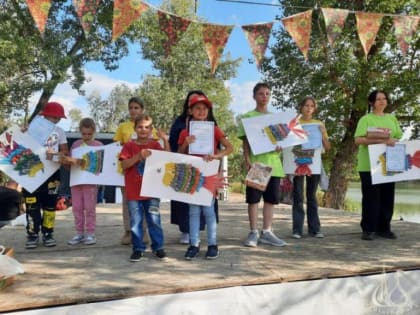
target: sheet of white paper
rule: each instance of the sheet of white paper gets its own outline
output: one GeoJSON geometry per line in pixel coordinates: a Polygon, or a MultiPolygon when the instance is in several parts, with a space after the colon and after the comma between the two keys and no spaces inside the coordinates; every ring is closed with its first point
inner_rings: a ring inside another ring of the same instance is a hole
{"type": "MultiPolygon", "coordinates": [[[[283,158],[283,167],[285,174],[295,174],[296,169],[297,165],[295,162],[296,155],[292,152],[293,147],[287,147],[289,148],[285,148],[282,150],[283,158]]],[[[320,174],[321,172],[321,149],[315,149],[314,152],[314,156],[312,159],[312,164],[308,165],[311,170],[312,174],[320,174]]]]}
{"type": "Polygon", "coordinates": [[[387,171],[392,172],[401,172],[405,171],[406,165],[406,148],[405,144],[399,143],[394,146],[387,146],[386,151],[386,167],[387,171]]]}
{"type": "Polygon", "coordinates": [[[44,145],[46,142],[50,134],[55,130],[56,126],[53,122],[48,121],[48,120],[41,116],[36,116],[32,121],[28,127],[28,132],[39,144],[44,145]]]}
{"type": "MultiPolygon", "coordinates": [[[[296,112],[288,111],[290,112],[274,113],[248,118],[243,118],[242,121],[246,135],[252,151],[254,155],[270,152],[275,150],[276,146],[279,146],[283,148],[307,142],[307,136],[300,136],[293,132],[290,132],[286,138],[273,144],[268,136],[265,132],[264,128],[270,125],[273,125],[281,123],[288,124],[296,117],[296,112]]],[[[296,125],[297,130],[303,131],[301,125],[296,125]]]]}
{"type": "MultiPolygon", "coordinates": [[[[368,146],[370,163],[371,167],[372,184],[377,184],[389,182],[393,182],[415,180],[420,180],[420,167],[412,164],[410,168],[406,167],[403,172],[391,174],[387,173],[388,174],[382,174],[383,162],[383,155],[386,151],[387,147],[385,144],[374,144],[368,146]]],[[[398,144],[405,144],[406,150],[406,155],[409,155],[412,159],[415,154],[420,155],[420,140],[413,140],[411,141],[404,141],[396,143],[398,144]]]]}
{"type": "Polygon", "coordinates": [[[189,126],[189,134],[196,137],[195,141],[189,145],[189,154],[206,155],[210,154],[214,154],[214,122],[210,121],[190,121],[189,126]]]}
{"type": "Polygon", "coordinates": [[[76,166],[71,166],[70,179],[70,186],[85,184],[110,185],[111,186],[124,186],[124,178],[120,164],[119,158],[119,154],[122,148],[120,144],[116,142],[102,146],[82,146],[73,150],[71,155],[76,158],[86,158],[87,163],[83,169],[76,166]],[[101,156],[103,158],[95,158],[101,156]]]}
{"type": "Polygon", "coordinates": [[[34,191],[52,175],[60,166],[60,164],[46,159],[46,149],[33,138],[30,134],[21,132],[19,127],[15,126],[5,131],[0,137],[0,170],[17,182],[24,188],[31,193],[34,191]],[[21,164],[17,165],[16,162],[24,149],[30,149],[32,153],[39,157],[39,163],[23,163],[21,159],[21,164]],[[10,163],[13,156],[14,158],[14,165],[10,163]]]}
{"type": "Polygon", "coordinates": [[[141,195],[146,196],[179,201],[194,204],[208,206],[210,205],[213,197],[212,193],[204,187],[192,194],[175,191],[172,187],[164,185],[163,180],[165,173],[165,167],[167,163],[181,163],[190,164],[199,169],[204,177],[217,174],[218,172],[220,161],[218,160],[214,160],[210,162],[206,162],[200,157],[163,151],[151,150],[152,155],[146,159],[141,195]]]}
{"type": "Polygon", "coordinates": [[[302,148],[306,150],[307,149],[321,149],[322,147],[322,135],[320,129],[320,125],[315,123],[311,124],[302,124],[302,128],[307,132],[308,142],[302,144],[302,148]]]}

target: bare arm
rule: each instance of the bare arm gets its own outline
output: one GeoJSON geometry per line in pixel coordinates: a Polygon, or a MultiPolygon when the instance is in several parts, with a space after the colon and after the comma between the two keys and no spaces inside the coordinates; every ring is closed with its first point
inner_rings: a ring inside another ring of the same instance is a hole
{"type": "Polygon", "coordinates": [[[397,141],[398,143],[398,139],[393,138],[385,139],[376,138],[360,137],[356,137],[355,140],[355,144],[357,145],[361,145],[380,144],[385,144],[390,146],[394,146],[397,141]]]}
{"type": "Polygon", "coordinates": [[[132,157],[128,159],[122,160],[121,163],[123,170],[125,170],[131,167],[137,163],[142,160],[145,160],[148,156],[152,155],[151,154],[150,150],[144,149],[143,149],[138,153],[136,154],[132,157]]]}
{"type": "Polygon", "coordinates": [[[245,162],[246,169],[249,170],[251,167],[250,154],[251,151],[249,143],[246,137],[245,139],[244,137],[243,142],[243,151],[245,162]]]}

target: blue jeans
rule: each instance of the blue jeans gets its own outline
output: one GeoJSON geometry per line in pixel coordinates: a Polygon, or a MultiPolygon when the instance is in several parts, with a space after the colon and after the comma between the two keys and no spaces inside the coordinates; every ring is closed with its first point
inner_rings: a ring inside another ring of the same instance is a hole
{"type": "Polygon", "coordinates": [[[151,199],[149,200],[136,200],[128,201],[128,208],[130,219],[130,223],[132,239],[133,251],[138,251],[145,252],[146,246],[143,241],[143,217],[145,216],[151,242],[151,247],[153,251],[164,248],[164,241],[163,230],[161,226],[159,207],[160,199],[151,199]]]}
{"type": "Polygon", "coordinates": [[[190,245],[195,246],[199,246],[200,242],[199,234],[200,232],[200,215],[203,211],[207,227],[207,237],[208,245],[217,245],[217,225],[216,216],[214,208],[214,203],[215,199],[213,198],[210,206],[205,206],[190,204],[189,207],[189,227],[190,241],[190,245]]]}
{"type": "Polygon", "coordinates": [[[303,207],[304,181],[306,177],[306,187],[307,215],[308,233],[313,235],[320,231],[320,222],[318,214],[318,206],[316,196],[316,194],[320,178],[319,174],[308,176],[294,176],[293,183],[293,204],[292,208],[293,228],[293,233],[296,233],[302,235],[303,231],[304,219],[305,215],[303,207]]]}

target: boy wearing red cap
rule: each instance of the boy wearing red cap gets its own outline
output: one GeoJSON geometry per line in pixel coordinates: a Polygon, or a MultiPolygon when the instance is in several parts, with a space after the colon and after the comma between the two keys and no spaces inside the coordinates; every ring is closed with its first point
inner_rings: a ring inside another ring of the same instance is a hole
{"type": "MultiPolygon", "coordinates": [[[[23,192],[26,209],[27,227],[26,225],[27,235],[27,241],[25,247],[29,249],[37,248],[39,241],[39,232],[41,229],[43,245],[47,247],[52,247],[57,245],[53,235],[55,220],[55,214],[60,183],[60,172],[58,170],[45,182],[36,190],[32,194],[25,190],[23,192]]],[[[60,127],[56,126],[54,130],[49,136],[44,145],[47,149],[47,153],[54,155],[53,160],[56,160],[54,153],[60,153],[60,155],[68,155],[69,152],[65,132],[60,127]]],[[[66,118],[63,107],[60,103],[54,102],[49,102],[44,107],[40,114],[46,119],[56,125],[62,118],[66,118]]]]}

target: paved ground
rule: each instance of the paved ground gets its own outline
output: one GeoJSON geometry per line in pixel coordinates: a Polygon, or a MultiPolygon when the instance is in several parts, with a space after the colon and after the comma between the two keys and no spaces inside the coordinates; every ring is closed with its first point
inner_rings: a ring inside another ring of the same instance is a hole
{"type": "MultiPolygon", "coordinates": [[[[128,261],[131,251],[131,247],[119,245],[122,229],[122,222],[119,205],[98,205],[97,244],[90,246],[69,246],[65,243],[74,235],[73,218],[70,210],[59,212],[57,216],[56,238],[58,243],[54,249],[41,246],[34,250],[24,250],[25,236],[24,226],[7,226],[0,230],[0,244],[15,248],[15,258],[23,264],[26,272],[16,277],[16,283],[0,292],[0,312],[56,305],[73,304],[166,293],[184,292],[215,288],[349,276],[395,270],[420,269],[420,243],[418,239],[419,224],[400,221],[393,222],[394,231],[400,236],[398,240],[379,239],[369,242],[360,240],[359,216],[331,209],[320,209],[320,216],[325,239],[317,239],[307,236],[298,241],[291,238],[291,220],[290,205],[276,206],[274,229],[279,236],[289,243],[281,249],[261,244],[258,248],[247,248],[242,245],[248,231],[247,211],[241,195],[229,195],[229,201],[220,201],[220,221],[218,229],[218,237],[221,254],[216,261],[207,261],[202,256],[191,262],[183,260],[186,246],[178,243],[179,233],[176,226],[170,225],[168,203],[162,203],[162,216],[166,240],[166,250],[170,259],[166,262],[159,261],[148,251],[144,260],[134,264],[128,261]]],[[[204,248],[206,236],[202,234],[204,248]]]]}

